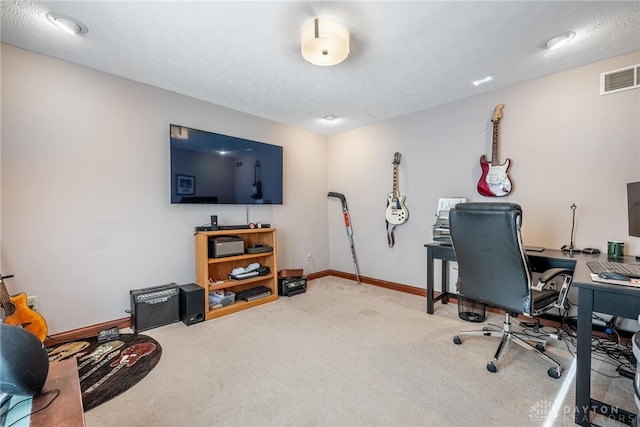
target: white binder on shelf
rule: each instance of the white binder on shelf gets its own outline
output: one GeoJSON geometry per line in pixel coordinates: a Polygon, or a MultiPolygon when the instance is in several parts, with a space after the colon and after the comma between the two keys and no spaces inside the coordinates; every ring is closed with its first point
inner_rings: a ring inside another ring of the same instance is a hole
{"type": "Polygon", "coordinates": [[[451,208],[455,207],[455,205],[459,203],[463,203],[467,201],[467,199],[463,197],[456,197],[452,198],[440,198],[438,202],[437,214],[438,218],[444,218],[448,219],[449,212],[451,208]]]}
{"type": "Polygon", "coordinates": [[[466,198],[462,197],[455,197],[451,198],[439,198],[436,216],[436,221],[432,228],[433,232],[433,241],[449,244],[451,243],[449,225],[449,212],[456,204],[466,202],[466,198]]]}

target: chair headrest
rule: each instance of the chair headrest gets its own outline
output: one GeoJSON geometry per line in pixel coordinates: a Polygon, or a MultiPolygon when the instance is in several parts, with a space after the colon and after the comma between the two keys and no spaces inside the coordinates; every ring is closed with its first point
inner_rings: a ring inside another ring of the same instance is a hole
{"type": "Polygon", "coordinates": [[[521,206],[515,203],[501,202],[466,202],[455,205],[455,210],[466,211],[488,211],[505,212],[513,211],[522,212],[521,206]]]}

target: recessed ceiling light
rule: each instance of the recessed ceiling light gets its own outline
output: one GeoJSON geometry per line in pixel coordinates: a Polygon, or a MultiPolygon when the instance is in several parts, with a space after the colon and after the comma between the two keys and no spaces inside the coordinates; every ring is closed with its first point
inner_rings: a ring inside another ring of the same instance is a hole
{"type": "Polygon", "coordinates": [[[568,32],[562,33],[555,36],[546,41],[542,46],[543,48],[548,49],[557,49],[563,46],[570,41],[576,36],[575,32],[570,31],[568,32]]]}
{"type": "Polygon", "coordinates": [[[488,76],[484,78],[479,80],[473,81],[473,85],[478,86],[485,83],[492,81],[492,77],[490,76],[488,76]]]}
{"type": "Polygon", "coordinates": [[[72,17],[65,15],[53,13],[49,12],[46,16],[49,21],[64,31],[71,34],[78,34],[87,33],[88,29],[85,24],[72,17]]]}

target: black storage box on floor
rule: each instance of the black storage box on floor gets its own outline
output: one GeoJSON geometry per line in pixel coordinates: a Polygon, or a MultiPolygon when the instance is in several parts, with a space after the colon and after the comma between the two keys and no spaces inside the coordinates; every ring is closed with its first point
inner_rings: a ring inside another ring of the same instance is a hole
{"type": "Polygon", "coordinates": [[[287,277],[278,279],[278,296],[291,296],[306,292],[307,282],[306,277],[287,277]]]}
{"type": "Polygon", "coordinates": [[[485,313],[486,309],[486,304],[479,302],[459,294],[457,295],[458,305],[458,309],[459,317],[463,320],[476,323],[483,322],[486,317],[485,313]]]}
{"type": "Polygon", "coordinates": [[[179,321],[179,287],[174,283],[171,284],[134,290],[130,290],[131,302],[132,328],[136,333],[142,331],[150,329],[179,321]]]}

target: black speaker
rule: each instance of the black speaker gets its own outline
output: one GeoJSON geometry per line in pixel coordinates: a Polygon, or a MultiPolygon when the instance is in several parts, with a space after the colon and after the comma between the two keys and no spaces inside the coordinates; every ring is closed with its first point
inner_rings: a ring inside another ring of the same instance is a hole
{"type": "Polygon", "coordinates": [[[195,284],[180,285],[180,320],[188,326],[205,320],[205,301],[204,288],[195,284]]]}
{"type": "Polygon", "coordinates": [[[134,332],[139,332],[179,321],[179,287],[174,283],[171,284],[130,291],[131,299],[131,314],[133,319],[132,326],[134,332]]]}

